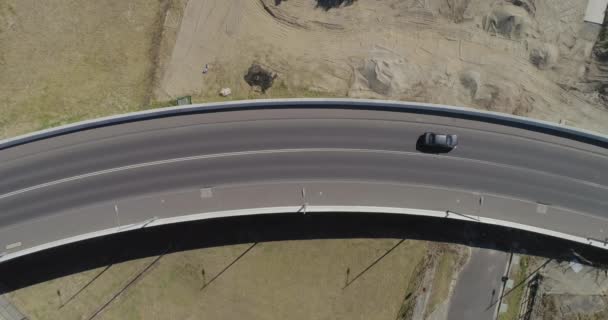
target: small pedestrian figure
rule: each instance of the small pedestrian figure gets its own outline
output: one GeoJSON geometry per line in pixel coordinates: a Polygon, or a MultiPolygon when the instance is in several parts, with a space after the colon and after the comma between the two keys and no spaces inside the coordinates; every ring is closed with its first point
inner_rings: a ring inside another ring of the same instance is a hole
{"type": "Polygon", "coordinates": [[[208,64],[205,64],[204,69],[203,67],[202,73],[205,74],[208,72],[208,64]]]}
{"type": "Polygon", "coordinates": [[[203,286],[207,285],[206,284],[206,277],[205,270],[206,269],[202,268],[201,273],[203,280],[203,286]]]}

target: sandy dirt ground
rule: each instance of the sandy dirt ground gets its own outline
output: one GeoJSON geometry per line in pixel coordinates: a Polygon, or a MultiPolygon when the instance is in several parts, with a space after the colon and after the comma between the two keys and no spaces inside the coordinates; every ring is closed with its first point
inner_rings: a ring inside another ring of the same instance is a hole
{"type": "Polygon", "coordinates": [[[301,96],[341,96],[419,101],[472,107],[509,113],[569,124],[607,133],[608,111],[588,80],[593,48],[601,26],[582,22],[587,1],[526,0],[517,6],[506,0],[416,0],[356,1],[352,5],[326,10],[316,7],[316,0],[291,0],[278,3],[273,0],[190,0],[187,4],[173,51],[155,89],[155,99],[164,100],[191,93],[198,101],[216,100],[221,87],[231,87],[235,99],[258,97],[242,78],[252,63],[258,63],[278,74],[273,88],[265,93],[264,97],[301,96]],[[210,66],[207,75],[201,72],[205,65],[210,66]]]}
{"type": "Polygon", "coordinates": [[[160,257],[149,257],[74,274],[18,290],[9,294],[13,303],[31,319],[88,319],[98,313],[95,319],[200,319],[203,314],[205,318],[223,319],[442,319],[427,316],[448,298],[450,285],[468,255],[468,250],[462,246],[429,243],[422,241],[391,239],[337,239],[255,243],[202,249],[174,253],[160,257]]]}

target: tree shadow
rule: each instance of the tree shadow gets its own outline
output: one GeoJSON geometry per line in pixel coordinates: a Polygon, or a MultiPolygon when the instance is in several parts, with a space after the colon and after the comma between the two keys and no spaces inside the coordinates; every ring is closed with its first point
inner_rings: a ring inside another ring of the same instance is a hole
{"type": "Polygon", "coordinates": [[[346,282],[345,286],[342,288],[345,289],[353,283],[371,269],[388,255],[405,241],[405,239],[402,239],[399,241],[394,245],[386,251],[386,252],[376,259],[359,273],[351,280],[346,282]]]}
{"type": "Polygon", "coordinates": [[[227,271],[236,263],[241,259],[259,243],[256,242],[251,245],[247,248],[238,256],[234,259],[227,265],[209,281],[204,283],[202,287],[201,286],[200,291],[202,291],[214,282],[217,278],[221,277],[221,275],[227,271]]]}
{"type": "Polygon", "coordinates": [[[267,215],[233,217],[183,223],[136,230],[84,241],[46,250],[5,262],[0,264],[0,282],[7,288],[1,291],[10,291],[76,273],[135,259],[194,249],[228,245],[288,240],[370,238],[412,239],[445,242],[519,253],[525,253],[560,260],[573,260],[573,252],[584,257],[595,265],[608,265],[608,251],[560,239],[519,230],[473,222],[436,218],[386,214],[332,213],[310,213],[306,214],[290,213],[267,215]]]}

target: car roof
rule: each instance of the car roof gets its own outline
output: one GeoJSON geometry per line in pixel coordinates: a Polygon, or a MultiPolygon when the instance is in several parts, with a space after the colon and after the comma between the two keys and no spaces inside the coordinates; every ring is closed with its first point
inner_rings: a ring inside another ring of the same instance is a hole
{"type": "Polygon", "coordinates": [[[439,142],[444,143],[447,141],[448,137],[448,135],[444,134],[435,134],[435,142],[439,142]]]}

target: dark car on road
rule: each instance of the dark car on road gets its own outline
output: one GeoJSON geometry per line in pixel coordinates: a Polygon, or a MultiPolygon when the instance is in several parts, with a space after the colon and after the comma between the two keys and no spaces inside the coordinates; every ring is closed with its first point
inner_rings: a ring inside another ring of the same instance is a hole
{"type": "Polygon", "coordinates": [[[430,132],[426,132],[422,137],[421,146],[428,148],[439,148],[444,149],[451,150],[457,147],[458,143],[458,139],[457,135],[453,134],[443,134],[430,132]]]}

